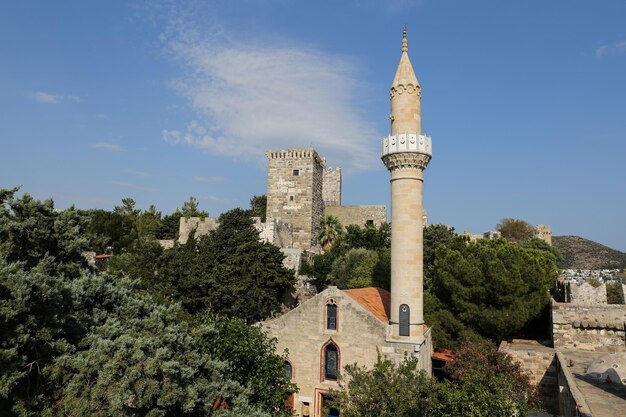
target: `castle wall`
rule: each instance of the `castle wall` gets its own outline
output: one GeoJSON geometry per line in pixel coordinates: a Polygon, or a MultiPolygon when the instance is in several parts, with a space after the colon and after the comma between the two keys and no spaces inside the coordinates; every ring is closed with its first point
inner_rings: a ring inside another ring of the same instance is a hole
{"type": "Polygon", "coordinates": [[[210,231],[215,230],[218,226],[218,222],[217,218],[209,217],[204,218],[196,217],[184,218],[186,217],[181,217],[179,227],[179,236],[178,243],[182,245],[186,243],[190,237],[197,239],[208,234],[210,231]]]}
{"type": "Polygon", "coordinates": [[[382,205],[372,205],[368,206],[338,206],[326,207],[324,213],[325,217],[331,215],[337,217],[343,226],[354,225],[363,227],[370,222],[374,226],[378,227],[383,223],[387,221],[387,217],[386,206],[382,205]]]}
{"type": "Polygon", "coordinates": [[[547,243],[551,245],[552,243],[552,235],[551,226],[549,225],[540,225],[542,224],[535,226],[535,237],[536,237],[543,240],[547,243]]]}
{"type": "Polygon", "coordinates": [[[325,207],[336,206],[341,206],[342,177],[341,168],[337,167],[336,169],[328,168],[324,170],[323,177],[323,199],[325,207]]]}
{"type": "Polygon", "coordinates": [[[626,305],[610,304],[558,303],[552,299],[551,303],[552,315],[552,338],[555,349],[572,349],[592,351],[626,351],[625,327],[626,323],[626,305]]]}
{"type": "Polygon", "coordinates": [[[604,283],[597,287],[592,286],[588,282],[584,282],[580,285],[577,285],[574,281],[570,285],[570,296],[571,302],[576,303],[601,304],[607,304],[607,298],[606,285],[604,283]]]}
{"type": "Polygon", "coordinates": [[[312,147],[282,151],[268,151],[266,155],[269,161],[268,168],[267,217],[268,224],[277,219],[293,226],[293,248],[308,249],[314,246],[318,246],[317,237],[320,222],[323,215],[324,206],[322,195],[324,163],[312,147]]]}

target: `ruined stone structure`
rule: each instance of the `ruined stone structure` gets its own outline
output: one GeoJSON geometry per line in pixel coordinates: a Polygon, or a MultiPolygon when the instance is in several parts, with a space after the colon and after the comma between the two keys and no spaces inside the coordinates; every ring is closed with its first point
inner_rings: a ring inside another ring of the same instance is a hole
{"type": "Polygon", "coordinates": [[[308,249],[317,245],[318,228],[324,212],[324,203],[322,197],[324,162],[313,148],[296,148],[282,151],[268,151],[266,155],[268,159],[267,222],[278,220],[292,225],[293,241],[293,248],[308,249]]]}
{"type": "MultiPolygon", "coordinates": [[[[330,287],[280,317],[261,323],[269,336],[276,337],[278,350],[289,349],[289,359],[287,368],[300,391],[294,395],[293,405],[297,414],[321,417],[325,403],[332,391],[340,388],[340,372],[345,364],[353,363],[372,368],[379,353],[399,362],[407,355],[417,357],[419,368],[431,374],[432,356],[431,329],[423,322],[422,263],[423,243],[422,172],[430,158],[430,138],[420,134],[419,115],[420,99],[419,86],[408,57],[405,30],[400,63],[391,89],[392,135],[383,139],[382,158],[392,174],[392,278],[391,293],[378,288],[367,288],[344,290],[330,287]]],[[[355,221],[361,224],[371,218],[374,224],[384,220],[384,208],[326,207],[326,213],[340,216],[350,213],[343,221],[348,224],[355,221]]],[[[278,177],[284,178],[292,167],[280,166],[278,177]]],[[[286,194],[284,189],[277,192],[276,202],[283,202],[286,194]]],[[[283,209],[275,202],[272,216],[278,217],[283,209]]],[[[273,187],[268,185],[268,218],[270,203],[269,194],[273,187]]],[[[291,183],[284,179],[282,186],[287,189],[291,183]]]]}
{"type": "Polygon", "coordinates": [[[190,237],[196,239],[207,234],[211,231],[216,229],[218,225],[217,218],[209,217],[204,218],[196,217],[188,217],[190,218],[181,217],[179,227],[179,236],[178,243],[182,245],[186,243],[190,237]]]}
{"type": "Polygon", "coordinates": [[[322,193],[325,207],[341,206],[342,178],[341,168],[338,167],[334,169],[331,166],[325,169],[323,176],[323,188],[322,193]]]}
{"type": "Polygon", "coordinates": [[[325,208],[325,216],[331,215],[337,217],[340,222],[344,227],[350,225],[356,225],[360,227],[370,226],[374,226],[378,227],[382,224],[386,222],[387,218],[386,207],[382,205],[373,205],[371,206],[333,206],[325,208]]]}
{"type": "Polygon", "coordinates": [[[536,237],[543,240],[550,245],[552,244],[552,234],[551,227],[552,226],[539,224],[540,225],[535,226],[535,237],[536,237]]]}

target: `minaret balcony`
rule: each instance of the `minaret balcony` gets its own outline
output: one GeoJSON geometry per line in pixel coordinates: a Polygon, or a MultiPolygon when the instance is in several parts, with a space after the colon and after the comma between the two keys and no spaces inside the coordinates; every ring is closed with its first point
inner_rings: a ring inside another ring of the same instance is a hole
{"type": "Polygon", "coordinates": [[[385,157],[387,155],[397,153],[417,153],[427,155],[428,157],[432,157],[432,138],[426,135],[410,134],[398,134],[396,135],[390,135],[382,139],[381,144],[381,157],[385,157]]]}

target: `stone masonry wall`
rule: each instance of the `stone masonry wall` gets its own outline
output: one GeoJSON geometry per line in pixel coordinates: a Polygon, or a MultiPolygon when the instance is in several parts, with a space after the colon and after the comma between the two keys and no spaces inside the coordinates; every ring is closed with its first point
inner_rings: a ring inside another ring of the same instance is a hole
{"type": "Polygon", "coordinates": [[[266,155],[268,159],[267,223],[271,223],[275,218],[293,226],[293,248],[308,249],[317,245],[317,233],[323,212],[322,188],[324,163],[312,147],[277,151],[268,151],[266,155]]]}
{"type": "Polygon", "coordinates": [[[206,218],[194,217],[186,218],[181,216],[179,227],[179,238],[178,240],[179,244],[185,244],[191,236],[192,237],[195,239],[207,235],[210,231],[215,230],[218,226],[217,218],[207,217],[206,218]],[[193,231],[193,237],[191,235],[193,231]]]}
{"type": "Polygon", "coordinates": [[[341,201],[342,179],[341,168],[337,167],[336,169],[328,168],[324,170],[323,177],[323,200],[326,207],[333,206],[341,206],[341,201]]]}
{"type": "Polygon", "coordinates": [[[571,303],[558,303],[552,299],[551,303],[552,315],[552,337],[555,349],[573,349],[593,351],[626,351],[625,325],[626,321],[626,305],[589,304],[571,303]]]}
{"type": "Polygon", "coordinates": [[[344,227],[351,224],[363,227],[370,221],[374,226],[378,227],[383,223],[387,221],[387,217],[386,206],[382,205],[373,205],[369,206],[340,206],[326,207],[324,214],[327,216],[331,215],[336,216],[344,227]]]}
{"type": "Polygon", "coordinates": [[[502,341],[499,350],[507,354],[516,362],[520,363],[524,371],[529,376],[531,383],[538,387],[540,400],[544,408],[553,413],[558,413],[558,403],[554,400],[557,396],[558,392],[557,372],[555,350],[530,340],[518,340],[516,339],[511,342],[502,341]]]}
{"type": "Polygon", "coordinates": [[[598,287],[594,287],[587,282],[583,282],[581,285],[577,285],[574,281],[570,285],[570,296],[571,302],[576,303],[603,304],[607,304],[606,284],[602,284],[598,287]]]}

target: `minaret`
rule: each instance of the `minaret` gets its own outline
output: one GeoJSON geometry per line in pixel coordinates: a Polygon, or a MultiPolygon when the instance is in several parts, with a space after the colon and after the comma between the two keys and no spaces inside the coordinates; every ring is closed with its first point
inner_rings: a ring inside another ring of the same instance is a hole
{"type": "Polygon", "coordinates": [[[391,256],[391,340],[410,341],[424,335],[423,304],[423,207],[422,203],[423,183],[423,172],[432,157],[431,138],[421,134],[421,90],[408,56],[408,45],[405,26],[403,33],[401,58],[390,90],[391,112],[391,135],[383,139],[381,145],[381,158],[391,174],[391,227],[392,231],[391,256]]]}

